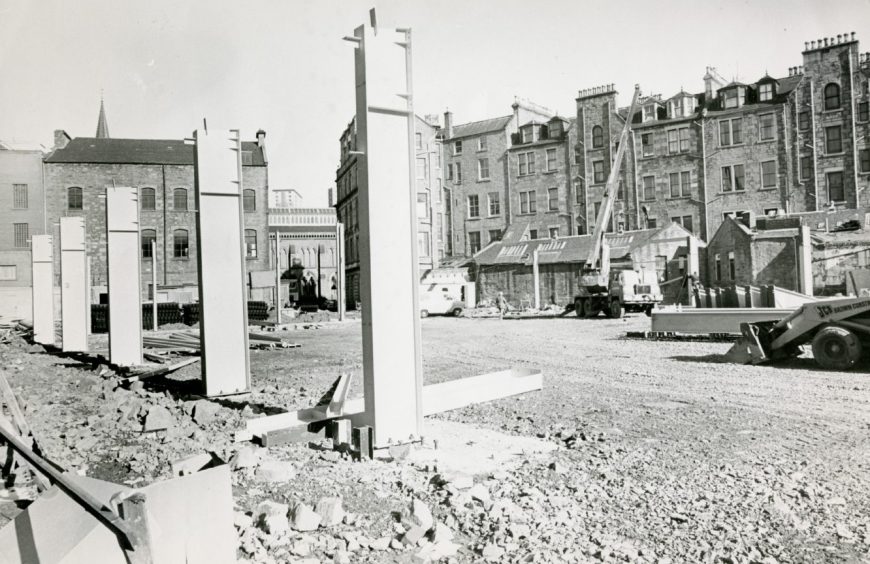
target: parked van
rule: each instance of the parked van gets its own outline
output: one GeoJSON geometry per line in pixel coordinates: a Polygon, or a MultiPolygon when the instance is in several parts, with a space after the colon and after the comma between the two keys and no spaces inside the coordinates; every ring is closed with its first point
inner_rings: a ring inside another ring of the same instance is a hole
{"type": "Polygon", "coordinates": [[[463,302],[446,293],[435,291],[431,292],[420,292],[419,300],[420,302],[420,313],[421,317],[426,317],[432,314],[438,314],[458,316],[462,313],[464,306],[463,302]]]}

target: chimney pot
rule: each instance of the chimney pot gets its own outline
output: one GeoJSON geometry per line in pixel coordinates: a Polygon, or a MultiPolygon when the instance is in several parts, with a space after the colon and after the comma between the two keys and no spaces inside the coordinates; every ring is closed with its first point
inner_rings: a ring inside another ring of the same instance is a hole
{"type": "Polygon", "coordinates": [[[854,32],[851,32],[851,41],[854,41],[855,39],[856,32],[852,31],[854,32]]]}
{"type": "Polygon", "coordinates": [[[823,39],[824,43],[824,46],[827,47],[828,45],[829,38],[825,38],[823,39]]]}
{"type": "Polygon", "coordinates": [[[840,44],[842,41],[842,34],[837,34],[837,44],[840,44]]]}
{"type": "Polygon", "coordinates": [[[808,50],[809,50],[809,42],[805,41],[805,51],[808,50]]]}

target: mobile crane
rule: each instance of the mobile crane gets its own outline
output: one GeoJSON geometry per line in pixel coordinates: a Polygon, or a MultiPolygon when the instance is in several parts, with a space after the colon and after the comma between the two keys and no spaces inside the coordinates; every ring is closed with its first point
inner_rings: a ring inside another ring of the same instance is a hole
{"type": "Polygon", "coordinates": [[[586,259],[581,267],[578,292],[574,300],[575,313],[579,317],[593,317],[602,312],[608,317],[621,318],[625,312],[645,312],[648,316],[656,305],[662,301],[662,296],[655,273],[644,270],[618,270],[611,272],[609,247],[605,235],[607,228],[612,216],[613,206],[618,194],[618,180],[635,110],[640,94],[640,86],[636,84],[629,111],[619,138],[616,155],[605,186],[604,195],[592,234],[592,246],[586,259]]]}

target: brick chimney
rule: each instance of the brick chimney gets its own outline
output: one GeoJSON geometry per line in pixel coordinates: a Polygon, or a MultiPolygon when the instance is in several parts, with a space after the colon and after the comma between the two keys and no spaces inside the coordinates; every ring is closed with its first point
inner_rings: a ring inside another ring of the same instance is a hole
{"type": "Polygon", "coordinates": [[[256,135],[257,139],[257,143],[260,149],[263,156],[264,163],[268,163],[265,140],[266,136],[266,132],[260,128],[256,135]]]}
{"type": "Polygon", "coordinates": [[[448,110],[444,112],[444,126],[445,134],[448,139],[453,137],[453,116],[452,112],[448,108],[448,110]]]}
{"type": "Polygon", "coordinates": [[[54,143],[53,150],[63,149],[71,140],[71,137],[63,130],[54,130],[54,143]]]}
{"type": "Polygon", "coordinates": [[[334,195],[333,188],[331,187],[329,188],[328,189],[328,207],[333,207],[334,205],[334,199],[333,201],[334,195]]]}

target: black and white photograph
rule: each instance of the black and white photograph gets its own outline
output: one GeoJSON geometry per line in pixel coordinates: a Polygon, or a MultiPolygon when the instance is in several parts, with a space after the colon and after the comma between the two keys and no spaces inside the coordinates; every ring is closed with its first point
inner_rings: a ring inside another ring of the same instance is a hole
{"type": "Polygon", "coordinates": [[[618,564],[870,564],[870,0],[659,0],[380,0],[77,0],[0,0],[0,564],[618,564]]]}

